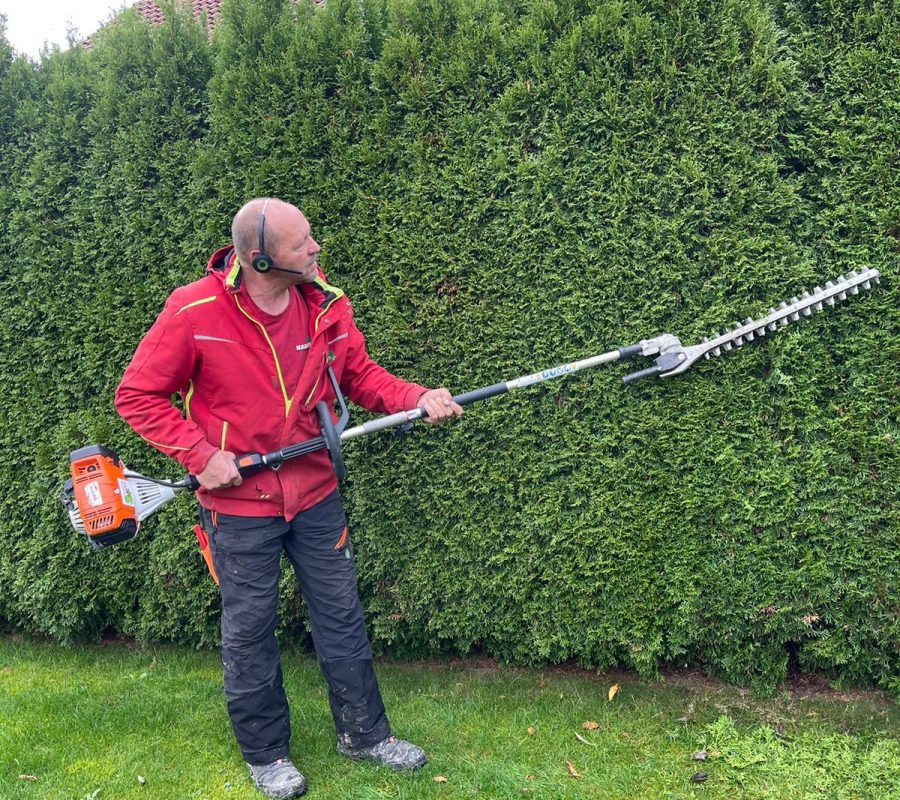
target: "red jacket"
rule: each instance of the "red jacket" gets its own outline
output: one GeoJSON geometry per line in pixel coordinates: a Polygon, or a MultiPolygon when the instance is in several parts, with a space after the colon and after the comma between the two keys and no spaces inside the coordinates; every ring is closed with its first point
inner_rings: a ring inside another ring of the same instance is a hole
{"type": "MultiPolygon", "coordinates": [[[[230,247],[221,248],[210,257],[206,277],[174,291],[137,349],[115,394],[116,410],[143,439],[197,475],[218,448],[238,454],[249,452],[265,453],[318,436],[320,432],[315,412],[315,402],[335,400],[325,369],[331,365],[343,393],[355,403],[372,411],[391,413],[414,408],[425,387],[396,378],[369,358],[362,335],[353,321],[351,306],[342,291],[328,285],[321,273],[315,283],[298,286],[308,308],[310,345],[300,380],[292,395],[283,382],[276,354],[263,325],[248,312],[247,294],[240,279],[240,267],[230,247]],[[181,394],[185,416],[170,402],[173,394],[181,394]]],[[[199,501],[210,510],[247,516],[283,516],[289,519],[329,495],[337,485],[326,451],[319,451],[285,462],[278,472],[266,469],[244,478],[240,486],[210,492],[198,490],[199,501]]]]}

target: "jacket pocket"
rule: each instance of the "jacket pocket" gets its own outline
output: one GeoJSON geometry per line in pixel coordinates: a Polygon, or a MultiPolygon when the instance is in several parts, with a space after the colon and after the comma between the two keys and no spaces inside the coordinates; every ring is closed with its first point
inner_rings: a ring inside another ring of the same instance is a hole
{"type": "Polygon", "coordinates": [[[208,441],[219,449],[224,450],[228,449],[229,424],[227,421],[213,415],[210,415],[206,428],[206,436],[208,441]]]}
{"type": "MultiPolygon", "coordinates": [[[[210,496],[228,498],[234,500],[265,501],[276,500],[280,494],[278,480],[270,470],[263,468],[257,472],[244,476],[240,485],[211,491],[210,496]]],[[[207,440],[221,450],[231,450],[237,457],[247,452],[246,448],[234,448],[234,442],[238,440],[240,432],[235,429],[234,425],[223,419],[211,414],[206,427],[207,440]]]]}
{"type": "Polygon", "coordinates": [[[305,396],[300,398],[302,406],[305,410],[309,410],[313,408],[316,402],[324,398],[325,393],[333,395],[329,379],[327,373],[327,368],[332,365],[327,352],[320,356],[320,366],[318,370],[312,387],[305,396]]]}

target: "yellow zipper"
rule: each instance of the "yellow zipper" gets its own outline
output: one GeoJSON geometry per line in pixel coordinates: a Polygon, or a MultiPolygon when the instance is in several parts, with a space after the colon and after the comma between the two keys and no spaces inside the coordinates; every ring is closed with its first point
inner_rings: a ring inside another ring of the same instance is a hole
{"type": "Polygon", "coordinates": [[[287,418],[289,414],[291,405],[291,401],[286,389],[276,351],[273,344],[270,339],[264,326],[245,311],[241,305],[236,295],[234,295],[235,302],[240,311],[252,322],[257,325],[260,329],[271,350],[275,364],[278,379],[281,389],[284,401],[285,409],[285,417],[287,418]]]}
{"type": "Polygon", "coordinates": [[[314,326],[314,333],[318,333],[319,322],[328,309],[327,306],[325,310],[324,308],[317,316],[314,326]]]}
{"type": "Polygon", "coordinates": [[[189,388],[184,398],[184,405],[186,417],[189,420],[191,420],[190,409],[190,403],[194,390],[194,385],[192,379],[189,383],[189,388]]]}
{"type": "Polygon", "coordinates": [[[306,405],[314,394],[316,390],[321,376],[318,376],[311,391],[307,397],[304,401],[304,405],[306,405]]]}
{"type": "Polygon", "coordinates": [[[228,421],[223,421],[221,437],[220,449],[224,451],[225,449],[226,436],[228,427],[228,421]]]}

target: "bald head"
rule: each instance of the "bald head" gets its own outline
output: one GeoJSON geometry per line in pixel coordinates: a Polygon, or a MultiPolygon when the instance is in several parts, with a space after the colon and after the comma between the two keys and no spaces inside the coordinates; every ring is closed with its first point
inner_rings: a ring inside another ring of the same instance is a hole
{"type": "Polygon", "coordinates": [[[287,202],[274,198],[255,198],[244,205],[232,220],[232,240],[240,262],[244,265],[251,265],[253,256],[260,252],[260,217],[265,213],[264,232],[264,250],[283,276],[285,269],[309,281],[316,273],[315,255],[320,248],[311,235],[309,224],[300,210],[287,202]]]}
{"type": "Polygon", "coordinates": [[[265,212],[264,241],[266,252],[271,252],[277,249],[279,234],[279,226],[275,224],[276,210],[279,206],[286,206],[299,214],[298,210],[283,201],[273,198],[255,198],[244,205],[233,218],[232,225],[232,238],[238,257],[243,264],[249,264],[251,260],[251,251],[260,251],[259,228],[261,215],[265,212]]]}

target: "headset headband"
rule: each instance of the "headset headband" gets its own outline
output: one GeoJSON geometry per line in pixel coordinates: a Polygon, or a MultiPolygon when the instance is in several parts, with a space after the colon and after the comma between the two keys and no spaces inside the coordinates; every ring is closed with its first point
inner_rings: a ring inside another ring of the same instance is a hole
{"type": "Polygon", "coordinates": [[[265,215],[266,210],[271,198],[266,198],[260,215],[258,229],[258,237],[259,249],[261,253],[265,253],[264,237],[265,215]]]}

